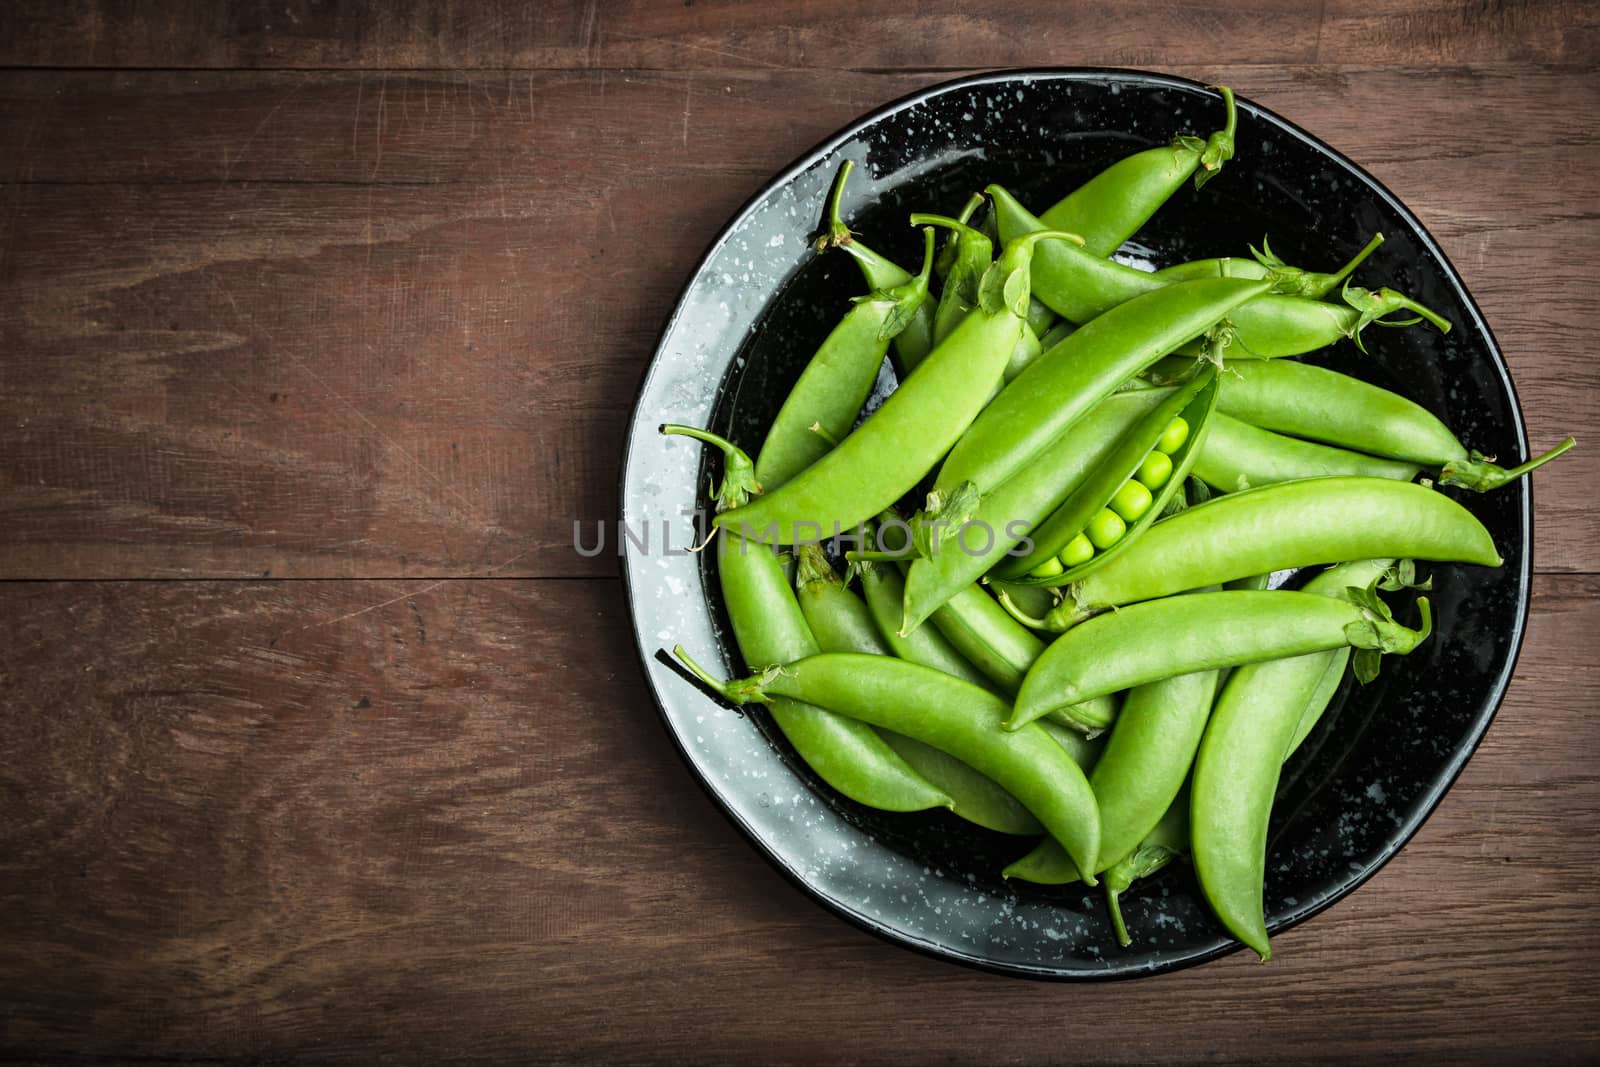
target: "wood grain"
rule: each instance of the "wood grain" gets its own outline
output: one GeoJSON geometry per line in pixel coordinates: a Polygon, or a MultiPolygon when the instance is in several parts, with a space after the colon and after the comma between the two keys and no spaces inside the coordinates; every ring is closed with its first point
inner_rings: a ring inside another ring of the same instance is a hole
{"type": "Polygon", "coordinates": [[[0,1052],[430,1058],[463,1053],[747,1063],[751,1048],[781,1063],[897,1059],[1016,1062],[1071,1048],[1074,1060],[1371,1057],[1394,1049],[1445,1059],[1580,1058],[1600,1046],[1594,971],[1600,925],[1591,872],[1600,860],[1600,711],[1590,636],[1600,623],[1600,578],[1539,578],[1527,644],[1504,708],[1466,772],[1415,841],[1353,898],[1277,940],[1278,958],[1264,968],[1237,955],[1195,971],[1111,986],[1055,987],[981,975],[888,946],[821,911],[769,869],[713,810],[677,759],[642,690],[617,581],[10,583],[0,586],[0,682],[12,696],[0,726],[0,804],[0,1052]]]}
{"type": "MultiPolygon", "coordinates": [[[[720,224],[772,171],[855,115],[939,77],[848,73],[830,78],[800,115],[790,105],[816,81],[808,72],[722,71],[471,75],[61,73],[0,75],[0,154],[14,178],[0,196],[0,456],[0,528],[8,531],[0,577],[231,577],[548,576],[612,574],[610,561],[574,555],[570,523],[611,516],[621,437],[634,390],[679,286],[720,224]]],[[[1600,174],[1592,165],[1600,83],[1585,73],[1526,69],[1437,72],[1401,123],[1369,120],[1408,92],[1416,71],[1203,69],[1305,125],[1366,165],[1414,208],[1450,253],[1494,328],[1517,380],[1535,448],[1600,420],[1600,376],[1587,353],[1600,302],[1587,279],[1600,273],[1600,174]],[[1461,99],[1475,102],[1473,136],[1463,139],[1452,112],[1461,99]]],[[[1600,529],[1585,488],[1600,478],[1600,454],[1584,447],[1540,474],[1536,558],[1543,571],[1600,572],[1600,529]]]]}
{"type": "Polygon", "coordinates": [[[669,68],[737,67],[816,70],[950,67],[957,55],[961,66],[1139,66],[1205,63],[1457,63],[1490,62],[1584,63],[1593,60],[1600,34],[1595,8],[1578,0],[1517,0],[1482,4],[1471,0],[1336,0],[1317,6],[1286,0],[1215,4],[1173,1],[1115,6],[1086,0],[1018,0],[1001,8],[934,0],[901,10],[805,0],[742,4],[728,0],[591,0],[533,4],[489,3],[462,5],[433,0],[369,5],[296,0],[268,5],[221,5],[189,0],[149,6],[114,0],[65,3],[25,0],[0,13],[0,65],[84,67],[287,68],[669,68]]]}
{"type": "Polygon", "coordinates": [[[810,0],[556,0],[552,2],[17,0],[0,6],[0,901],[0,1057],[225,1060],[796,1063],[1271,1060],[1593,1061],[1600,1057],[1600,912],[1591,875],[1600,859],[1599,521],[1590,503],[1600,458],[1584,434],[1600,419],[1593,341],[1600,262],[1600,7],[1577,0],[1272,0],[869,5],[810,0]],[[886,945],[824,912],[770,869],[716,811],[672,752],[636,665],[613,563],[572,554],[569,521],[610,516],[626,409],[680,284],[724,219],[790,158],[876,105],[969,70],[1051,64],[1135,66],[1232,85],[1357,159],[1419,214],[1465,278],[1508,356],[1536,448],[1577,431],[1581,447],[1538,478],[1534,613],[1513,686],[1483,745],[1417,839],[1353,897],[1279,939],[1269,967],[1234,956],[1193,971],[1113,986],[1046,986],[984,976],[886,945]]]}

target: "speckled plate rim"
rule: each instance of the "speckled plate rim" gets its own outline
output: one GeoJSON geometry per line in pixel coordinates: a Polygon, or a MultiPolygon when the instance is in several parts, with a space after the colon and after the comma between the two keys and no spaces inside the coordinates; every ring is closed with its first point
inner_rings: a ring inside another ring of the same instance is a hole
{"type": "MultiPolygon", "coordinates": [[[[985,87],[1014,87],[1015,81],[1113,81],[1146,86],[1205,90],[1207,84],[1180,76],[1122,68],[1037,67],[994,71],[959,77],[920,89],[874,109],[801,154],[749,196],[713,238],[680,289],[640,382],[629,417],[619,484],[619,516],[626,517],[635,446],[643,440],[656,441],[658,421],[642,410],[688,296],[721,249],[765,200],[883,118],[942,95],[985,87]]],[[[638,622],[630,550],[624,549],[619,560],[640,667],[658,715],[679,756],[717,808],[784,877],[820,906],[890,943],[987,972],[1044,981],[1116,981],[1156,975],[1195,966],[1244,948],[1235,940],[1169,957],[1139,968],[1082,969],[1003,963],[898,929],[826,893],[805,880],[788,855],[765,839],[727,802],[687,746],[664,703],[649,668],[661,651],[648,643],[638,622]]],[[[1337,887],[1307,899],[1269,922],[1270,933],[1275,936],[1322,912],[1366,883],[1406,845],[1436,809],[1482,741],[1503,702],[1522,649],[1530,606],[1533,546],[1533,487],[1527,484],[1517,518],[1525,550],[1520,554],[1515,621],[1507,656],[1476,719],[1442,771],[1383,842],[1382,850],[1337,887]]],[[[1519,397],[1496,338],[1450,259],[1422,223],[1385,185],[1341,152],[1277,113],[1240,95],[1238,110],[1270,123],[1337,163],[1403,219],[1440,267],[1481,335],[1498,380],[1510,401],[1513,434],[1522,457],[1529,453],[1519,397]]]]}

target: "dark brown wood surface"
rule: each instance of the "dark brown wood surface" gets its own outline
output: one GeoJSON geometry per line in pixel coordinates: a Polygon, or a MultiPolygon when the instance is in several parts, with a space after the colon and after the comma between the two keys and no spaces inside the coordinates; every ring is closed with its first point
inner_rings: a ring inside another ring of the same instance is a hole
{"type": "Polygon", "coordinates": [[[23,1],[0,9],[0,1055],[434,1060],[438,1058],[981,1062],[1269,1058],[1591,1059],[1600,1052],[1600,771],[1595,633],[1600,632],[1600,454],[1583,437],[1599,418],[1600,13],[1592,4],[1249,0],[1218,5],[1066,3],[875,5],[809,2],[250,4],[23,1]],[[1577,432],[1581,447],[1538,478],[1534,615],[1512,689],[1484,744],[1423,832],[1362,891],[1280,939],[1270,967],[1235,956],[1185,973],[1111,986],[1052,987],[983,976],[889,946],[828,915],[784,881],[724,822],[674,755],[643,688],[613,562],[571,552],[570,521],[612,515],[623,428],[635,387],[678,286],[722,221],[779,166],[864,110],[967,69],[1024,64],[1128,64],[1224,82],[1315,132],[1372,170],[1419,214],[1466,278],[1508,356],[1536,448],[1577,432]]]}

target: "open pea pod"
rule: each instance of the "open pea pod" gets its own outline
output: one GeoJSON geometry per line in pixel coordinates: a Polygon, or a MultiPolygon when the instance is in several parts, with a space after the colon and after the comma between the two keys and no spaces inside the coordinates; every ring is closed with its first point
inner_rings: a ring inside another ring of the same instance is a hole
{"type": "MultiPolygon", "coordinates": [[[[1077,580],[1126,550],[1163,513],[1196,461],[1207,434],[1220,391],[1217,368],[1206,365],[1189,382],[1151,412],[1124,437],[1107,461],[1048,519],[1029,535],[1037,547],[1027,557],[1006,560],[992,572],[994,577],[1013,583],[1057,587],[1077,580]],[[1118,541],[1081,562],[1051,574],[1029,574],[1053,559],[1080,534],[1153,453],[1175,418],[1180,418],[1191,428],[1187,437],[1170,455],[1171,471],[1153,495],[1152,503],[1128,526],[1118,541]]],[[[1001,599],[1010,608],[1008,598],[1001,599]]]]}

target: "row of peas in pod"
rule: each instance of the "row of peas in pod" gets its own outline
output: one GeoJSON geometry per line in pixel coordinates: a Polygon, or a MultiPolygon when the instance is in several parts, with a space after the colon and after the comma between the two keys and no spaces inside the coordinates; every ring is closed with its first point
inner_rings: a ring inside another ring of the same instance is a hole
{"type": "Polygon", "coordinates": [[[941,808],[1020,842],[1005,877],[1033,883],[1103,885],[1118,941],[1128,944],[1118,897],[1177,857],[1188,857],[1219,923],[1265,959],[1270,955],[1263,904],[1268,822],[1281,768],[1329,706],[1347,673],[1370,682],[1383,654],[1404,655],[1430,636],[1431,610],[1415,560],[1498,567],[1502,559],[1487,529],[1441,487],[1490,492],[1565,451],[1573,441],[1509,470],[1468,449],[1438,417],[1399,394],[1296,358],[1362,340],[1370,327],[1450,330],[1446,319],[1402,293],[1351,281],[1383,242],[1376,233],[1352,260],[1327,273],[1289,266],[1269,249],[1143,271],[1110,258],[1186,182],[1203,187],[1235,153],[1233,94],[1221,88],[1222,128],[1123,158],[1036,215],[998,184],[973,197],[958,215],[913,214],[924,252],[915,271],[872,250],[842,219],[850,162],[842,164],[829,200],[819,250],[853,257],[867,286],[814,354],[754,451],[695,426],[662,427],[720,450],[723,474],[714,489],[718,584],[749,676],[725,681],[674,650],[698,680],[732,704],[760,703],[818,778],[854,802],[899,813],[941,808]],[[899,385],[870,416],[860,417],[885,358],[894,360],[899,385]],[[1266,575],[1305,567],[1311,575],[1298,589],[1267,588],[1266,575]],[[1402,623],[1382,594],[1400,592],[1415,603],[1402,623]],[[848,544],[830,558],[817,532],[848,544]]]}

